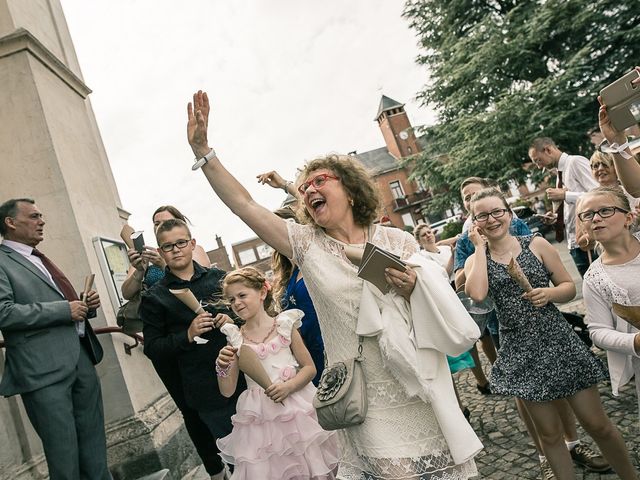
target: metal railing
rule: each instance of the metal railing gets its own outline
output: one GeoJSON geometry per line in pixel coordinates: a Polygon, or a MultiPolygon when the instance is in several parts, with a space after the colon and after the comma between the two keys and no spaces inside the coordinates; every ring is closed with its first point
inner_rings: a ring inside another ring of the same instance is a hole
{"type": "MultiPolygon", "coordinates": [[[[124,343],[124,349],[126,354],[131,355],[131,350],[139,346],[144,344],[144,340],[143,336],[136,332],[127,332],[121,327],[99,327],[94,329],[94,333],[97,335],[104,334],[119,333],[127,336],[134,339],[136,343],[130,344],[124,343]]],[[[5,348],[5,342],[2,340],[0,340],[0,348],[5,348]]]]}

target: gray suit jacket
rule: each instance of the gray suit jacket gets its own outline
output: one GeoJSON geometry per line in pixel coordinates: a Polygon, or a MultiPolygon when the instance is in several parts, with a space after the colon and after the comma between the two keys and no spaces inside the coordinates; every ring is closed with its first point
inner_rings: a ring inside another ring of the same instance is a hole
{"type": "Polygon", "coordinates": [[[79,339],[71,314],[69,303],[39,269],[19,253],[4,245],[0,245],[0,329],[4,337],[6,350],[4,374],[0,383],[0,395],[7,396],[33,391],[59,381],[72,373],[77,365],[81,344],[86,348],[95,365],[102,359],[102,349],[89,322],[86,322],[86,333],[84,338],[79,339]]]}

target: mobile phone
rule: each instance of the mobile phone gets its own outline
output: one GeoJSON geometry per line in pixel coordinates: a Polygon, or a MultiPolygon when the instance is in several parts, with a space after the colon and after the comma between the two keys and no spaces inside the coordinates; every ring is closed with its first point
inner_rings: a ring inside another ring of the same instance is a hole
{"type": "Polygon", "coordinates": [[[134,248],[138,253],[142,253],[144,250],[145,243],[144,242],[143,233],[142,231],[138,231],[131,234],[131,239],[133,240],[134,248]]]}
{"type": "Polygon", "coordinates": [[[634,69],[601,90],[600,95],[604,103],[607,107],[607,112],[612,123],[616,130],[621,131],[640,122],[640,84],[633,84],[632,81],[640,78],[640,72],[634,69]]]}

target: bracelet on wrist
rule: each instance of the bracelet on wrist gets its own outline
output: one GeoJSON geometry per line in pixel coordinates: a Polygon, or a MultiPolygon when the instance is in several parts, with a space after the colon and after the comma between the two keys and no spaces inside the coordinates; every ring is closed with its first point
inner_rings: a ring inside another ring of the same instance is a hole
{"type": "Polygon", "coordinates": [[[204,165],[209,161],[215,157],[216,157],[216,153],[214,149],[212,147],[211,149],[207,154],[200,158],[196,158],[194,161],[196,162],[192,165],[192,170],[194,171],[198,169],[204,165]]]}
{"type": "Polygon", "coordinates": [[[282,187],[284,191],[288,193],[288,187],[294,183],[293,181],[286,181],[283,187],[282,187]]]}
{"type": "Polygon", "coordinates": [[[217,377],[225,378],[228,376],[229,370],[231,366],[231,362],[226,368],[222,368],[218,363],[216,359],[215,365],[215,369],[217,377]]]}

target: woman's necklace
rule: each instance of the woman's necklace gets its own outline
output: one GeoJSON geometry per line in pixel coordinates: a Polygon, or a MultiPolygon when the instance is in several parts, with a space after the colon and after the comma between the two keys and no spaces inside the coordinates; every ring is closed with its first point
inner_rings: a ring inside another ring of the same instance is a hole
{"type": "Polygon", "coordinates": [[[508,255],[512,255],[513,249],[509,249],[501,252],[499,252],[496,250],[490,248],[489,251],[490,249],[491,256],[499,259],[503,259],[508,255]]]}
{"type": "Polygon", "coordinates": [[[273,322],[273,324],[269,331],[261,341],[257,341],[247,336],[244,329],[244,326],[241,327],[240,330],[243,337],[250,342],[256,344],[260,344],[266,342],[276,329],[276,320],[274,317],[273,322]]]}

